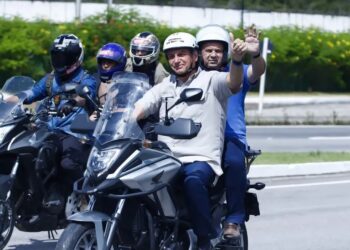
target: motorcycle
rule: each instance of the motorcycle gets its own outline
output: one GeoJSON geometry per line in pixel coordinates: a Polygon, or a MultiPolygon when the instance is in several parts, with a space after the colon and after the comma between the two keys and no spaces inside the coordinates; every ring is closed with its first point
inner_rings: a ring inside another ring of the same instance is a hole
{"type": "MultiPolygon", "coordinates": [[[[16,105],[8,104],[3,100],[10,95],[29,89],[35,82],[32,78],[25,76],[15,76],[8,79],[3,86],[0,93],[0,154],[6,152],[7,147],[11,139],[22,131],[23,131],[23,125],[27,123],[28,121],[27,117],[18,115],[18,108],[16,105]],[[13,118],[17,117],[16,122],[13,122],[13,118]]],[[[12,211],[9,206],[9,204],[5,202],[1,199],[0,202],[0,249],[3,249],[9,240],[13,230],[14,224],[12,220],[12,211]]],[[[0,176],[0,193],[3,198],[3,193],[7,189],[3,186],[7,178],[0,176]]],[[[8,168],[8,166],[2,166],[2,168],[8,168]]]]}
{"type": "MultiPolygon", "coordinates": [[[[74,214],[68,218],[69,223],[61,235],[56,246],[56,250],[95,249],[101,250],[110,249],[131,249],[140,250],[148,249],[152,250],[159,249],[195,249],[196,243],[196,238],[193,232],[181,188],[176,184],[179,171],[183,164],[173,154],[166,144],[160,141],[147,141],[140,125],[133,117],[134,105],[137,100],[141,98],[148,88],[148,79],[140,74],[123,72],[113,76],[113,84],[108,92],[106,102],[94,131],[95,142],[88,161],[86,170],[83,178],[75,182],[74,187],[75,192],[89,196],[88,210],[74,214]]],[[[195,88],[185,88],[178,99],[171,107],[166,106],[165,120],[155,125],[154,130],[156,134],[185,139],[190,139],[196,137],[201,128],[201,124],[189,119],[169,117],[168,112],[177,105],[184,102],[189,103],[199,101],[202,95],[202,90],[195,88]]],[[[223,188],[216,186],[210,193],[212,207],[213,227],[220,225],[226,213],[223,188]]],[[[257,214],[258,205],[256,196],[250,194],[250,205],[255,205],[254,209],[248,210],[257,214]]],[[[245,244],[243,249],[247,249],[247,235],[245,230],[245,244]]],[[[260,187],[259,183],[248,187],[260,187]]],[[[83,132],[81,129],[74,132],[83,132]]]]}
{"type": "Polygon", "coordinates": [[[27,232],[49,231],[49,237],[54,238],[54,230],[63,228],[66,224],[66,217],[80,209],[80,198],[73,194],[67,198],[56,195],[54,200],[48,198],[55,193],[58,185],[64,186],[60,177],[58,154],[58,138],[56,132],[50,130],[46,124],[49,116],[57,115],[57,111],[52,108],[52,99],[56,96],[73,92],[76,86],[75,84],[66,84],[62,86],[62,92],[48,98],[42,102],[36,114],[29,113],[24,107],[25,94],[18,94],[18,102],[8,102],[1,98],[5,96],[4,94],[0,95],[0,197],[0,249],[4,248],[10,239],[14,228],[27,232]]]}

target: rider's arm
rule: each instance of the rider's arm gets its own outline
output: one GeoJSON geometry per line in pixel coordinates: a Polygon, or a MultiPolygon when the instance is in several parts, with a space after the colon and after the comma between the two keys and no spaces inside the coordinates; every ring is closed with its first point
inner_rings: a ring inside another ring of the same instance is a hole
{"type": "Polygon", "coordinates": [[[264,60],[262,56],[259,55],[257,58],[252,57],[251,64],[248,68],[248,76],[249,82],[253,83],[259,80],[260,76],[265,72],[266,66],[265,60],[264,60]]]}
{"type": "Polygon", "coordinates": [[[140,120],[144,118],[145,116],[144,108],[142,104],[142,103],[137,102],[135,105],[135,108],[133,112],[133,118],[134,116],[136,120],[140,120]]]}
{"type": "Polygon", "coordinates": [[[28,104],[32,103],[36,101],[44,99],[47,95],[46,84],[46,78],[49,76],[46,76],[43,78],[38,82],[30,89],[21,93],[26,93],[26,101],[24,101],[28,104]]]}
{"type": "Polygon", "coordinates": [[[251,65],[249,65],[248,70],[248,78],[249,82],[253,84],[257,82],[262,74],[264,73],[266,68],[266,64],[264,58],[261,56],[260,51],[260,46],[259,39],[260,33],[261,32],[256,29],[255,25],[251,25],[248,29],[245,30],[245,42],[247,45],[247,54],[250,55],[251,59],[251,65]]]}
{"type": "Polygon", "coordinates": [[[243,41],[239,39],[235,39],[235,41],[232,33],[230,33],[230,44],[232,61],[230,65],[230,70],[228,75],[227,76],[227,84],[230,89],[231,89],[232,93],[237,93],[240,89],[242,84],[243,76],[243,65],[242,63],[243,57],[246,52],[246,45],[243,41]]]}
{"type": "Polygon", "coordinates": [[[146,118],[150,115],[157,113],[159,110],[162,98],[162,94],[164,89],[164,85],[167,85],[165,84],[159,84],[157,85],[156,85],[146,92],[144,96],[139,100],[137,102],[135,105],[134,113],[134,117],[138,120],[145,118],[146,118]]]}

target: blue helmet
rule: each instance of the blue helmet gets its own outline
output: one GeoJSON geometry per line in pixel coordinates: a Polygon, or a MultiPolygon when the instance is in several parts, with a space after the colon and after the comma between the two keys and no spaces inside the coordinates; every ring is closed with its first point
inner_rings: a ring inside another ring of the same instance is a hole
{"type": "Polygon", "coordinates": [[[97,60],[98,68],[98,72],[102,81],[107,81],[111,79],[112,75],[116,72],[120,71],[124,71],[127,59],[126,52],[123,46],[120,45],[116,43],[109,43],[101,47],[96,56],[97,60]],[[103,69],[101,62],[102,59],[105,59],[110,60],[116,62],[115,66],[108,70],[103,69]]]}

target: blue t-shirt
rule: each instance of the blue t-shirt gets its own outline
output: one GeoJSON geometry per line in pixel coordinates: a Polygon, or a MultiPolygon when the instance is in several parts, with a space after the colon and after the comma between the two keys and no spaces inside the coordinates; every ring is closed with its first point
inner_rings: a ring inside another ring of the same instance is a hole
{"type": "Polygon", "coordinates": [[[245,98],[247,93],[252,85],[257,83],[250,83],[248,79],[248,65],[243,64],[243,85],[239,92],[233,95],[228,99],[227,108],[227,116],[225,134],[225,139],[237,139],[245,145],[247,146],[246,135],[245,111],[244,104],[245,98]]]}
{"type": "MultiPolygon", "coordinates": [[[[50,119],[47,123],[49,127],[54,130],[60,130],[66,133],[74,136],[79,138],[82,135],[75,134],[70,130],[70,126],[76,115],[86,113],[85,108],[80,107],[74,112],[72,112],[66,116],[62,117],[55,116],[50,119]]],[[[44,99],[48,95],[47,90],[46,83],[48,75],[44,77],[34,85],[32,89],[25,91],[27,102],[30,103],[44,99]]],[[[83,69],[80,69],[69,79],[65,82],[68,82],[86,85],[89,88],[92,98],[95,98],[96,94],[96,79],[92,76],[88,74],[84,73],[83,69]]],[[[51,90],[51,94],[59,93],[61,89],[61,86],[58,78],[54,77],[52,81],[51,90]]],[[[57,105],[57,110],[59,110],[68,99],[59,99],[59,103],[57,105]]]]}

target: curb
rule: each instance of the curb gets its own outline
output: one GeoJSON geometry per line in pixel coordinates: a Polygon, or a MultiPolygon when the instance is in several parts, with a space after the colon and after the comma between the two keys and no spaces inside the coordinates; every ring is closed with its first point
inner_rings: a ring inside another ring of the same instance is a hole
{"type": "MultiPolygon", "coordinates": [[[[350,97],[346,95],[330,96],[316,96],[318,95],[310,96],[290,96],[281,95],[277,96],[265,96],[263,99],[264,107],[280,107],[294,105],[301,105],[334,104],[350,104],[350,97]]],[[[259,104],[260,100],[259,96],[247,96],[245,102],[245,103],[250,105],[255,104],[255,105],[259,104]]]]}
{"type": "Polygon", "coordinates": [[[330,174],[350,172],[350,161],[345,161],[343,162],[324,162],[312,163],[290,164],[285,164],[263,165],[252,165],[250,171],[248,175],[249,178],[264,178],[279,177],[298,176],[315,175],[330,174]]]}

